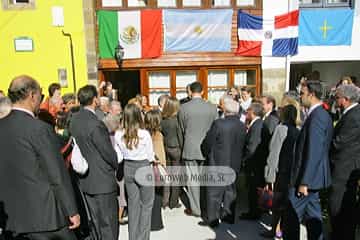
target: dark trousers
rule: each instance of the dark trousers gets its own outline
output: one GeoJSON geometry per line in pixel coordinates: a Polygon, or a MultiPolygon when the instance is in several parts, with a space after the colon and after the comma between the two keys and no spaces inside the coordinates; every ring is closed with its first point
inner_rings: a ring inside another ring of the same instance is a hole
{"type": "Polygon", "coordinates": [[[95,226],[95,229],[100,240],[118,240],[119,231],[118,214],[118,207],[117,194],[115,191],[114,193],[93,195],[85,194],[85,196],[89,209],[92,218],[95,226]]]}
{"type": "Polygon", "coordinates": [[[69,228],[67,227],[61,229],[56,231],[46,232],[32,233],[26,234],[24,235],[25,239],[34,240],[75,240],[77,239],[73,231],[69,230],[69,228]]]}
{"type": "Polygon", "coordinates": [[[284,226],[283,233],[283,240],[300,240],[300,223],[304,221],[307,229],[308,240],[318,240],[323,239],[322,219],[322,215],[319,196],[319,192],[309,192],[308,196],[297,197],[295,188],[291,188],[289,191],[289,202],[288,209],[283,217],[283,222],[282,226],[284,226]]]}
{"type": "MultiPolygon", "coordinates": [[[[181,168],[180,169],[181,163],[180,164],[181,153],[181,149],[177,147],[171,148],[168,147],[164,150],[166,150],[167,162],[167,166],[173,167],[177,167],[175,168],[171,168],[172,170],[168,173],[174,176],[179,176],[181,168]]],[[[170,183],[170,186],[165,186],[164,189],[164,203],[169,205],[170,208],[173,208],[177,206],[179,202],[179,198],[181,190],[181,186],[172,186],[170,183]]]]}
{"type": "Polygon", "coordinates": [[[249,210],[248,212],[252,215],[261,217],[260,216],[261,214],[261,210],[259,209],[258,200],[258,196],[257,189],[259,188],[263,188],[264,186],[264,177],[257,174],[253,175],[254,174],[248,174],[247,177],[248,192],[249,210]]]}
{"type": "Polygon", "coordinates": [[[218,219],[226,217],[233,217],[235,213],[236,195],[236,187],[234,183],[233,184],[226,186],[211,187],[207,187],[206,193],[207,201],[207,221],[211,222],[218,219]]]}
{"type": "Polygon", "coordinates": [[[355,236],[356,228],[359,216],[359,212],[358,211],[359,207],[357,201],[357,181],[349,181],[347,185],[346,182],[335,182],[334,180],[332,191],[330,197],[330,210],[332,229],[331,238],[332,240],[341,239],[355,240],[355,236]]]}

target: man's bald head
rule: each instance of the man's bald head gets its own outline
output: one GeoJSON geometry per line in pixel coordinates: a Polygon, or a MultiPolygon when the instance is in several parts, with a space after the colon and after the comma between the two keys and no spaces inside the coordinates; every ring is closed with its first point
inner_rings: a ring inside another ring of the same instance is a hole
{"type": "Polygon", "coordinates": [[[41,89],[40,86],[36,80],[29,76],[25,75],[21,75],[14,78],[10,84],[8,91],[8,96],[12,102],[13,103],[21,102],[22,101],[26,100],[31,93],[40,93],[41,89]]]}

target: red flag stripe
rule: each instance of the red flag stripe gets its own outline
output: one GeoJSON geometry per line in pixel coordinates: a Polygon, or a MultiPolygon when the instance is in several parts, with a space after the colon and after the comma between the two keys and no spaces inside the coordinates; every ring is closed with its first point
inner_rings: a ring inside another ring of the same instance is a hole
{"type": "Polygon", "coordinates": [[[299,10],[295,10],[286,14],[275,16],[275,29],[284,28],[291,26],[298,26],[299,12],[299,10]]]}
{"type": "Polygon", "coordinates": [[[141,38],[142,42],[141,46],[142,50],[142,58],[153,58],[161,56],[161,47],[162,25],[162,10],[141,10],[141,38]]]}
{"type": "Polygon", "coordinates": [[[240,40],[238,44],[238,48],[236,52],[237,55],[248,56],[261,56],[261,48],[262,42],[260,41],[250,41],[240,40]]]}

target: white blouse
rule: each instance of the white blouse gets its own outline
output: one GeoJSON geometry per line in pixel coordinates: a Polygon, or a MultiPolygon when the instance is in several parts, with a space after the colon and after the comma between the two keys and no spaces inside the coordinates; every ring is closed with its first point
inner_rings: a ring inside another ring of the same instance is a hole
{"type": "Polygon", "coordinates": [[[154,161],[155,157],[153,147],[152,139],[150,134],[147,130],[139,129],[138,131],[139,141],[138,146],[135,148],[134,146],[131,150],[127,148],[123,138],[123,136],[125,132],[124,130],[119,130],[115,132],[115,142],[114,146],[116,151],[118,154],[118,158],[129,160],[145,160],[154,161]]]}

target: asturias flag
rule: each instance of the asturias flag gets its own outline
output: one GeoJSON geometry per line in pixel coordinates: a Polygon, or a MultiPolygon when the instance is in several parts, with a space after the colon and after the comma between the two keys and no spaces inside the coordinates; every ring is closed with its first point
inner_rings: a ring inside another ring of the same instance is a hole
{"type": "Polygon", "coordinates": [[[298,21],[299,11],[297,10],[282,15],[276,16],[272,19],[263,19],[263,17],[249,14],[239,10],[238,15],[238,48],[236,52],[237,55],[248,56],[279,56],[296,55],[298,48],[298,21]]]}
{"type": "Polygon", "coordinates": [[[115,49],[119,42],[124,49],[125,53],[124,59],[145,58],[153,58],[161,56],[161,37],[162,11],[160,10],[123,11],[109,11],[101,10],[97,12],[99,29],[99,46],[100,58],[113,58],[115,54],[115,49]]]}
{"type": "Polygon", "coordinates": [[[169,52],[180,51],[188,52],[189,51],[194,52],[209,51],[226,52],[231,51],[231,31],[233,11],[232,9],[214,9],[210,10],[164,10],[164,50],[169,52]]]}
{"type": "Polygon", "coordinates": [[[317,46],[322,45],[351,45],[352,38],[352,34],[354,11],[351,9],[318,9],[314,10],[301,10],[300,14],[299,29],[299,45],[317,46]]]}

